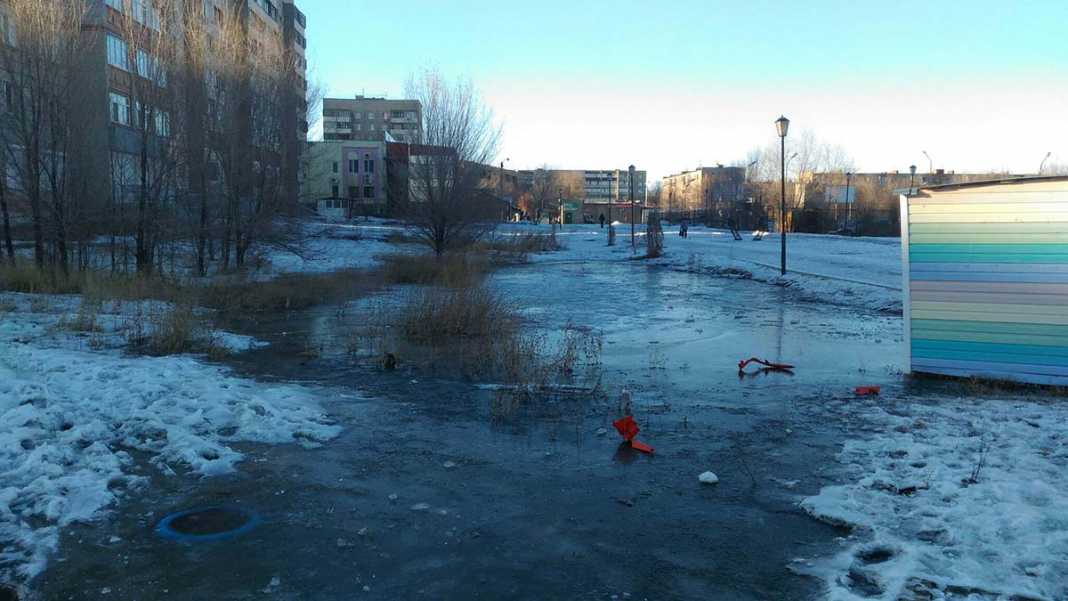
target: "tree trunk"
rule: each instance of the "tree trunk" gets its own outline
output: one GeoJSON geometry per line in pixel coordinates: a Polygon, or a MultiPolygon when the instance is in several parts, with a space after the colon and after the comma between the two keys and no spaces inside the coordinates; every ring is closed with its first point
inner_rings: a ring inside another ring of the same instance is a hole
{"type": "Polygon", "coordinates": [[[0,174],[0,213],[2,213],[4,244],[10,265],[15,266],[15,256],[10,227],[9,213],[6,196],[6,172],[0,174]]]}

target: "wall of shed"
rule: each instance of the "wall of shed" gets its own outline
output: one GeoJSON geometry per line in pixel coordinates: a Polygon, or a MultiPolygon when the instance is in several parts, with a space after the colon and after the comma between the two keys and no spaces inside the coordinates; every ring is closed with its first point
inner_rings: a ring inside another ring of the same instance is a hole
{"type": "Polygon", "coordinates": [[[902,239],[906,291],[905,314],[909,361],[913,372],[1012,380],[1044,384],[1068,385],[1068,179],[1027,181],[921,192],[911,198],[902,197],[904,233],[902,239]]]}

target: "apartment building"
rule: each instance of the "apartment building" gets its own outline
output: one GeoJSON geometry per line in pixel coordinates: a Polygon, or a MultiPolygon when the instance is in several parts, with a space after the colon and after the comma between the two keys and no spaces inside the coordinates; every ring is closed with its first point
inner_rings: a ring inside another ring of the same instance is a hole
{"type": "Polygon", "coordinates": [[[304,158],[303,189],[302,196],[306,205],[322,215],[334,218],[347,218],[357,215],[386,215],[388,205],[387,184],[386,143],[378,141],[346,140],[332,140],[308,143],[304,158]]]}
{"type": "Polygon", "coordinates": [[[712,215],[720,214],[728,210],[745,197],[745,167],[728,167],[717,165],[674,174],[662,178],[660,197],[661,209],[669,213],[688,212],[706,212],[712,215]]]}
{"type": "MultiPolygon", "coordinates": [[[[149,124],[139,122],[142,98],[151,103],[154,97],[173,101],[180,96],[166,93],[167,88],[181,85],[181,79],[167,69],[144,41],[167,26],[151,0],[89,0],[82,32],[87,41],[82,71],[86,74],[84,122],[84,156],[76,157],[87,175],[87,192],[95,198],[111,198],[119,203],[131,201],[139,187],[140,153],[149,124]],[[133,32],[126,26],[132,16],[133,32]]],[[[217,38],[219,24],[226,15],[238,15],[248,41],[248,53],[270,41],[279,43],[282,52],[276,68],[294,70],[286,75],[294,82],[292,93],[283,96],[284,111],[278,129],[282,136],[276,143],[280,178],[284,195],[295,203],[298,192],[299,158],[307,133],[306,100],[305,17],[292,0],[187,0],[176,5],[180,19],[194,11],[217,38]]],[[[168,142],[189,131],[173,132],[175,122],[185,126],[193,119],[177,119],[170,110],[183,110],[191,101],[186,94],[175,108],[153,107],[151,161],[167,161],[168,142]]],[[[169,196],[187,192],[197,174],[182,172],[169,196]]],[[[199,99],[207,119],[217,118],[209,84],[209,97],[199,99]]],[[[221,184],[219,164],[209,164],[207,179],[214,184],[221,184]]],[[[210,132],[200,132],[205,144],[210,146],[210,132]]],[[[251,137],[250,127],[244,126],[239,130],[251,137]]],[[[163,32],[178,37],[179,31],[163,32]]],[[[238,120],[249,120],[247,113],[238,120]]]]}
{"type": "MultiPolygon", "coordinates": [[[[629,169],[574,170],[560,169],[518,170],[518,182],[521,187],[530,188],[543,178],[559,191],[560,196],[576,200],[580,199],[589,204],[629,201],[631,186],[629,169]]],[[[634,201],[644,201],[646,197],[646,171],[637,169],[634,173],[634,201]]]]}
{"type": "Polygon", "coordinates": [[[324,140],[359,140],[389,142],[416,143],[421,137],[422,112],[421,103],[417,100],[398,100],[357,95],[353,98],[327,98],[323,100],[323,118],[324,140]]]}

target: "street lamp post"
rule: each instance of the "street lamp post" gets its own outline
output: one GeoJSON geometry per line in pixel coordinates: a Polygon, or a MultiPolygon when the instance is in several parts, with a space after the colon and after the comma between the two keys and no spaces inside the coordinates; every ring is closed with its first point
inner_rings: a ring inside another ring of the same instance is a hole
{"type": "Polygon", "coordinates": [[[786,275],[786,234],[785,195],[786,191],[785,184],[786,173],[785,164],[785,138],[787,135],[789,125],[789,121],[785,116],[781,116],[775,121],[777,132],[781,142],[781,187],[780,210],[781,252],[781,275],[786,275]]]}
{"type": "Polygon", "coordinates": [[[634,180],[635,166],[631,164],[628,168],[629,186],[630,217],[631,225],[631,230],[632,252],[636,248],[635,229],[635,219],[634,212],[635,208],[634,193],[634,180]]]}
{"type": "Polygon", "coordinates": [[[913,194],[914,184],[914,180],[917,169],[916,165],[912,164],[909,168],[910,172],[910,186],[908,195],[910,198],[913,194]]]}
{"type": "Polygon", "coordinates": [[[1041,175],[1044,168],[1044,166],[1046,162],[1050,157],[1052,153],[1051,152],[1047,152],[1047,153],[1041,162],[1040,165],[1038,172],[1038,175],[1041,175]]]}
{"type": "Polygon", "coordinates": [[[845,200],[847,204],[847,228],[851,227],[852,219],[852,206],[853,204],[850,199],[850,187],[852,172],[847,172],[846,175],[847,184],[845,194],[845,200]]]}
{"type": "Polygon", "coordinates": [[[929,161],[929,174],[933,174],[934,172],[933,165],[933,161],[930,156],[926,150],[921,151],[929,161]]]}

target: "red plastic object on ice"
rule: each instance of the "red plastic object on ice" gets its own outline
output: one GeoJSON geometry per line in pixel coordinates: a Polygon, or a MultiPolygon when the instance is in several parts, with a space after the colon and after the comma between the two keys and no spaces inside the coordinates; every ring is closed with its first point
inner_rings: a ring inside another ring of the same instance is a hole
{"type": "Polygon", "coordinates": [[[858,396],[870,396],[879,395],[881,390],[880,386],[860,386],[855,388],[855,394],[858,396]]]}
{"type": "Polygon", "coordinates": [[[776,363],[754,357],[745,360],[739,361],[738,367],[739,371],[743,371],[751,363],[753,363],[765,366],[765,368],[773,370],[781,370],[785,371],[792,370],[795,366],[788,364],[776,363]]]}
{"type": "Polygon", "coordinates": [[[638,425],[630,415],[627,415],[622,418],[613,422],[613,425],[625,441],[629,443],[632,448],[639,451],[650,454],[654,452],[653,448],[635,439],[640,429],[638,425]]]}

